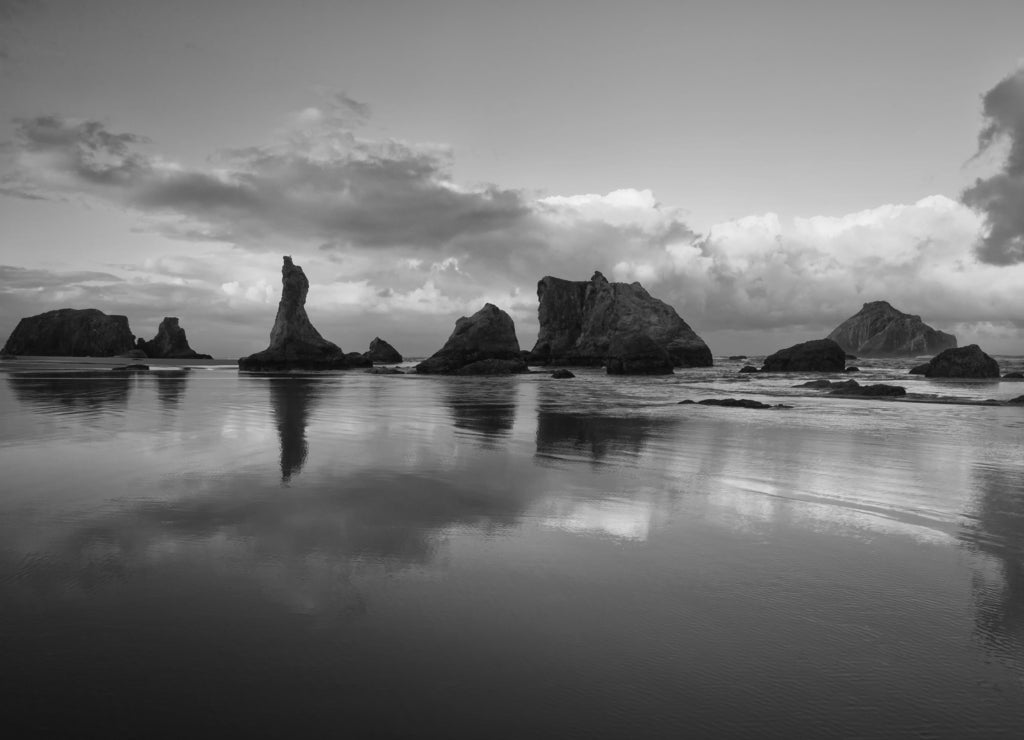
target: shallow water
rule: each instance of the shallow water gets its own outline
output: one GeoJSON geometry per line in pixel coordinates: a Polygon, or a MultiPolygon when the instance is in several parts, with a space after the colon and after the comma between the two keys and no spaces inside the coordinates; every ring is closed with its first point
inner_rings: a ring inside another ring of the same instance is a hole
{"type": "MultiPolygon", "coordinates": [[[[273,377],[239,374],[231,367],[131,376],[12,373],[0,379],[0,632],[5,723],[21,737],[96,734],[179,737],[231,731],[261,736],[550,737],[1022,737],[1024,727],[1024,407],[923,404],[836,398],[790,386],[816,375],[737,379],[734,367],[682,372],[667,378],[610,378],[586,369],[570,382],[539,375],[484,379],[338,374],[273,377]],[[681,400],[725,395],[784,401],[793,409],[752,410],[676,404],[681,400]]],[[[941,382],[905,378],[903,368],[862,366],[861,383],[906,380],[911,392],[954,400],[1007,399],[1024,393],[1024,383],[941,382]]]]}

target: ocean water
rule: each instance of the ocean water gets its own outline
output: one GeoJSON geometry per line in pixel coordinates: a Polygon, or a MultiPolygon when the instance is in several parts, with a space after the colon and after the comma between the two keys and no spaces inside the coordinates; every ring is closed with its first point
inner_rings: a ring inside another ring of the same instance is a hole
{"type": "MultiPolygon", "coordinates": [[[[134,375],[45,371],[0,373],[0,715],[9,737],[204,737],[244,733],[253,737],[645,738],[650,737],[1024,737],[1024,406],[977,404],[1024,395],[1022,381],[933,381],[905,375],[905,364],[869,360],[857,380],[906,384],[912,402],[838,398],[792,385],[819,375],[739,376],[739,362],[657,378],[610,378],[593,369],[561,382],[542,373],[510,378],[453,378],[361,373],[260,376],[213,364],[134,375]],[[732,396],[793,406],[764,410],[678,405],[681,400],[732,396]]],[[[1022,364],[1021,358],[999,358],[1005,372],[1022,364]]]]}

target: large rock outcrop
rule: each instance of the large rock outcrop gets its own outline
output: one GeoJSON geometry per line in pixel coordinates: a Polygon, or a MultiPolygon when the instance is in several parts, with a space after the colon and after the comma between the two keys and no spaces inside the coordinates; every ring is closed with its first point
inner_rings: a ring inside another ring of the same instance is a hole
{"type": "Polygon", "coordinates": [[[439,374],[502,374],[526,372],[528,368],[522,357],[513,322],[508,314],[492,304],[488,303],[471,317],[462,317],[457,320],[454,331],[441,349],[416,366],[416,373],[439,374]]]}
{"type": "Polygon", "coordinates": [[[137,341],[137,349],[145,353],[146,357],[153,358],[188,359],[213,359],[210,355],[197,353],[189,345],[184,329],[180,327],[178,317],[165,317],[161,322],[158,328],[157,335],[151,340],[147,341],[140,338],[137,341]]]}
{"type": "Polygon", "coordinates": [[[710,349],[671,306],[653,297],[638,283],[610,283],[599,271],[588,281],[570,281],[548,276],[538,282],[538,315],[540,327],[537,341],[531,354],[531,362],[542,364],[577,365],[600,365],[606,363],[613,340],[645,336],[668,352],[674,366],[711,366],[713,362],[710,349]]]}
{"type": "Polygon", "coordinates": [[[844,372],[847,353],[832,339],[820,339],[801,343],[781,350],[765,358],[761,372],[844,372]]]}
{"type": "Polygon", "coordinates": [[[885,301],[875,301],[864,304],[861,310],[834,329],[827,337],[838,343],[846,352],[867,357],[913,356],[924,354],[935,354],[958,345],[956,337],[926,325],[919,316],[902,313],[885,301]]]}
{"type": "Polygon", "coordinates": [[[666,349],[644,334],[617,334],[612,340],[609,346],[606,362],[606,372],[610,375],[649,375],[673,373],[673,361],[666,349]]]}
{"type": "Polygon", "coordinates": [[[974,344],[963,347],[947,349],[941,352],[924,365],[912,369],[910,374],[922,374],[929,377],[968,378],[1000,378],[1000,371],[998,362],[981,350],[978,345],[974,344]]]}
{"type": "Polygon", "coordinates": [[[347,355],[335,344],[323,338],[310,322],[304,307],[309,286],[308,280],[301,267],[293,264],[291,257],[285,255],[283,259],[282,276],[283,290],[268,348],[258,353],[239,359],[239,368],[244,370],[275,371],[295,369],[304,370],[329,370],[371,366],[372,362],[359,355],[347,355]]]}
{"type": "Polygon", "coordinates": [[[125,315],[108,315],[97,309],[74,309],[64,308],[21,319],[4,346],[3,352],[15,355],[68,356],[113,356],[125,353],[133,349],[135,340],[125,315]]]}
{"type": "Polygon", "coordinates": [[[394,347],[384,340],[376,336],[371,342],[368,351],[363,355],[372,362],[389,363],[402,363],[403,357],[394,347]]]}

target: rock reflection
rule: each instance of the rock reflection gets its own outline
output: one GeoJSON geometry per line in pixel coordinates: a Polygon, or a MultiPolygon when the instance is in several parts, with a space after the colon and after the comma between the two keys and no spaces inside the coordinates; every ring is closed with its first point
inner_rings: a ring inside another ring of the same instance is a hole
{"type": "Polygon", "coordinates": [[[8,376],[7,381],[15,396],[24,404],[46,413],[65,414],[99,415],[109,411],[122,411],[126,405],[132,388],[137,382],[137,378],[127,375],[114,375],[108,372],[69,372],[65,373],[21,373],[8,376]]]}
{"type": "Polygon", "coordinates": [[[445,402],[451,413],[454,426],[481,436],[485,443],[507,436],[514,427],[516,417],[518,381],[512,378],[487,378],[485,383],[477,379],[453,380],[447,382],[444,395],[445,402]]]}
{"type": "Polygon", "coordinates": [[[676,420],[644,417],[609,416],[590,412],[577,413],[550,409],[539,409],[538,413],[536,437],[536,454],[540,456],[563,457],[586,457],[597,462],[620,456],[636,457],[642,452],[649,438],[653,435],[668,437],[670,428],[676,425],[676,420]]]}
{"type": "Polygon", "coordinates": [[[1024,470],[1001,467],[976,466],[974,474],[980,495],[976,503],[973,520],[961,532],[960,538],[968,548],[990,555],[999,564],[1001,582],[992,584],[980,576],[974,582],[975,624],[980,636],[994,648],[1005,649],[1006,640],[1024,641],[1024,470]]]}
{"type": "Polygon", "coordinates": [[[321,384],[316,378],[304,377],[282,377],[270,379],[270,394],[280,440],[280,465],[282,482],[287,482],[295,475],[300,472],[307,459],[309,449],[306,434],[306,428],[310,412],[321,392],[321,384]]]}
{"type": "Polygon", "coordinates": [[[186,368],[180,371],[167,371],[154,373],[156,384],[158,401],[163,408],[169,410],[177,408],[180,404],[181,400],[184,395],[189,377],[189,372],[186,368]]]}

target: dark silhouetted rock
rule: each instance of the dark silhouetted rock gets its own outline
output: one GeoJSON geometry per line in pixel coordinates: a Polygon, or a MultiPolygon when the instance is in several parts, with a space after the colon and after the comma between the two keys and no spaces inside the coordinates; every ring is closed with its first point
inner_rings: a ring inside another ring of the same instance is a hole
{"type": "Polygon", "coordinates": [[[609,346],[605,372],[610,375],[638,375],[673,374],[673,361],[667,350],[649,337],[642,334],[615,335],[609,346]]]}
{"type": "Polygon", "coordinates": [[[758,368],[748,365],[742,368],[737,372],[742,373],[755,373],[759,372],[758,368]]]}
{"type": "Polygon", "coordinates": [[[913,367],[908,372],[908,374],[920,375],[924,375],[927,371],[931,362],[926,362],[913,367]]]}
{"type": "Polygon", "coordinates": [[[140,363],[135,363],[111,368],[111,371],[121,373],[131,373],[146,372],[150,370],[150,366],[140,363]]]}
{"type": "Polygon", "coordinates": [[[133,350],[135,341],[129,327],[127,317],[120,315],[108,315],[96,309],[70,309],[64,308],[21,319],[4,346],[3,351],[16,355],[112,357],[133,350]]]}
{"type": "Polygon", "coordinates": [[[1008,403],[1013,404],[1024,404],[1024,395],[1021,395],[1008,401],[1008,403]]]}
{"type": "Polygon", "coordinates": [[[848,366],[850,367],[846,367],[844,372],[849,373],[860,372],[860,368],[855,366],[848,366]]]}
{"type": "Polygon", "coordinates": [[[905,387],[882,384],[875,384],[863,386],[857,385],[847,387],[838,387],[831,391],[834,394],[839,394],[849,396],[884,397],[893,397],[906,395],[906,391],[905,387]]]}
{"type": "Polygon", "coordinates": [[[766,357],[760,372],[797,372],[801,371],[824,372],[842,372],[845,367],[846,354],[837,343],[829,338],[805,342],[786,348],[766,357]]]}
{"type": "Polygon", "coordinates": [[[17,355],[16,355],[5,350],[1,350],[0,353],[0,360],[13,360],[17,359],[17,355]]]}
{"type": "Polygon", "coordinates": [[[956,337],[934,329],[924,323],[919,316],[902,313],[883,300],[865,303],[859,312],[845,321],[830,333],[828,338],[837,342],[845,351],[871,357],[912,356],[922,354],[938,353],[948,348],[956,347],[956,337]]]}
{"type": "Polygon", "coordinates": [[[197,353],[189,346],[184,329],[180,327],[178,317],[165,317],[161,322],[158,328],[157,334],[152,340],[146,341],[140,338],[137,343],[137,349],[145,353],[145,357],[154,358],[181,359],[213,359],[210,355],[197,353]]]}
{"type": "Polygon", "coordinates": [[[391,345],[387,342],[379,337],[375,337],[371,342],[368,351],[363,355],[372,362],[389,363],[401,363],[403,359],[402,355],[391,345]]]}
{"type": "Polygon", "coordinates": [[[614,339],[645,336],[667,352],[675,366],[713,366],[712,354],[704,342],[669,305],[653,297],[638,283],[609,283],[599,271],[588,281],[570,281],[548,276],[538,282],[538,315],[540,327],[537,341],[531,354],[531,362],[538,364],[587,365],[596,366],[606,363],[614,339]]]}
{"type": "Polygon", "coordinates": [[[404,374],[402,370],[394,367],[372,367],[364,370],[364,373],[373,374],[404,374]]]}
{"type": "Polygon", "coordinates": [[[1024,379],[1024,372],[1012,372],[1002,375],[1003,379],[1024,379]]]}
{"type": "Polygon", "coordinates": [[[489,302],[479,311],[472,316],[458,319],[453,332],[443,347],[415,367],[417,373],[440,374],[503,374],[527,372],[528,368],[522,357],[511,316],[489,302]]]}
{"type": "Polygon", "coordinates": [[[283,289],[268,348],[238,361],[239,369],[260,371],[301,370],[329,370],[368,366],[373,364],[355,352],[356,359],[345,355],[337,345],[323,338],[311,324],[304,307],[309,286],[308,280],[299,266],[293,264],[291,257],[285,256],[283,260],[282,275],[283,289]]]}
{"type": "Polygon", "coordinates": [[[820,389],[831,388],[854,388],[859,387],[859,383],[855,380],[851,379],[843,381],[830,381],[826,379],[817,379],[792,386],[799,388],[799,387],[820,389]]]}
{"type": "Polygon", "coordinates": [[[982,351],[978,345],[974,344],[959,348],[953,348],[942,351],[928,362],[923,373],[926,377],[935,378],[941,377],[954,378],[1000,378],[1000,373],[997,361],[982,351]]]}
{"type": "Polygon", "coordinates": [[[565,379],[574,378],[575,374],[570,371],[566,369],[558,369],[551,373],[550,377],[558,379],[565,379]]]}
{"type": "MultiPolygon", "coordinates": [[[[780,404],[773,405],[764,403],[750,399],[739,399],[727,398],[725,399],[704,399],[695,403],[700,405],[711,406],[733,407],[756,409],[787,408],[792,408],[791,406],[780,404]]],[[[689,400],[680,401],[679,404],[691,404],[695,401],[689,400]]]]}
{"type": "Polygon", "coordinates": [[[736,361],[748,359],[746,355],[734,355],[727,358],[731,361],[736,361]]]}

